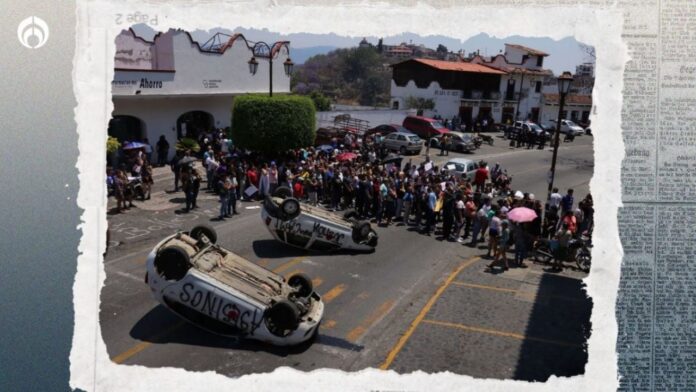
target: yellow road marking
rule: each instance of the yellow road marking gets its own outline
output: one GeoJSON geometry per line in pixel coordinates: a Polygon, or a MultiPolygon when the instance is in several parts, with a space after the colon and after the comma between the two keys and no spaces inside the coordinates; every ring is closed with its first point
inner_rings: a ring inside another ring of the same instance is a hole
{"type": "Polygon", "coordinates": [[[119,364],[123,363],[128,359],[142,351],[150,346],[155,342],[169,333],[173,331],[181,326],[185,323],[182,319],[176,323],[163,331],[155,335],[149,339],[151,341],[144,341],[137,344],[125,351],[115,356],[111,359],[114,363],[119,364]]]}
{"type": "Polygon", "coordinates": [[[381,305],[366,318],[362,321],[360,325],[352,330],[347,334],[347,340],[351,342],[357,341],[367,330],[370,327],[381,317],[387,314],[396,303],[392,300],[388,300],[381,305]]]}
{"type": "Polygon", "coordinates": [[[458,286],[462,286],[474,288],[484,289],[496,291],[515,293],[517,293],[517,290],[513,289],[503,288],[491,286],[474,284],[463,282],[455,281],[451,283],[458,286]]]}
{"type": "Polygon", "coordinates": [[[337,323],[335,320],[324,320],[326,321],[322,321],[321,328],[324,329],[330,329],[334,328],[337,323]]]}
{"type": "Polygon", "coordinates": [[[398,354],[409,339],[417,327],[444,291],[462,270],[472,265],[476,261],[480,259],[480,257],[474,257],[465,261],[457,268],[453,271],[426,304],[411,324],[405,333],[401,337],[396,344],[388,354],[384,362],[380,365],[380,369],[385,370],[391,365],[398,354]]]}
{"type": "Polygon", "coordinates": [[[472,326],[435,320],[426,319],[422,321],[425,323],[460,329],[468,331],[477,332],[493,335],[507,337],[522,340],[528,340],[570,347],[578,347],[583,345],[581,344],[573,343],[555,340],[541,338],[528,336],[516,333],[472,326]]]}
{"type": "Polygon", "coordinates": [[[339,284],[330,290],[322,296],[323,303],[327,303],[331,301],[337,297],[345,290],[347,286],[344,284],[339,284]]]}
{"type": "Polygon", "coordinates": [[[529,292],[525,292],[514,289],[503,288],[499,287],[483,285],[469,283],[463,282],[455,281],[451,283],[454,285],[475,288],[495,291],[508,292],[514,294],[519,294],[532,297],[541,298],[552,298],[561,299],[569,301],[583,302],[587,299],[579,298],[575,298],[566,296],[550,294],[551,295],[541,295],[529,292]]]}
{"type": "Polygon", "coordinates": [[[280,273],[288,269],[301,262],[305,257],[306,256],[301,256],[292,259],[289,261],[279,266],[272,270],[272,271],[276,273],[280,273]]]}
{"type": "Polygon", "coordinates": [[[362,299],[363,300],[369,297],[369,293],[365,291],[366,292],[361,292],[357,297],[358,299],[362,299]]]}

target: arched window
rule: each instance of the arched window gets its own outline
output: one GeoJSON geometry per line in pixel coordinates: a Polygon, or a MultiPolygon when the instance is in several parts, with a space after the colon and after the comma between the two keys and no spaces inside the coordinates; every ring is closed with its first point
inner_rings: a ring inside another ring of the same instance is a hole
{"type": "Polygon", "coordinates": [[[139,141],[147,137],[146,135],[145,124],[143,121],[136,117],[128,115],[116,115],[109,121],[108,130],[108,135],[117,138],[122,144],[126,141],[139,141]]]}
{"type": "Polygon", "coordinates": [[[185,137],[197,140],[201,133],[203,133],[214,130],[214,118],[212,114],[204,111],[190,111],[181,115],[177,120],[177,137],[181,138],[185,137]]]}

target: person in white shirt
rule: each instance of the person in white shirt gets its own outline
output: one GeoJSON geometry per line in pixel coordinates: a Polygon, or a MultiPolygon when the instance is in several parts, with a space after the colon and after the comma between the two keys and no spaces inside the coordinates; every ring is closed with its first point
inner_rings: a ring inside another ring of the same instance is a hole
{"type": "Polygon", "coordinates": [[[547,204],[548,204],[548,211],[557,214],[557,212],[560,208],[560,205],[563,197],[558,192],[558,188],[553,188],[553,191],[549,197],[547,204]]]}

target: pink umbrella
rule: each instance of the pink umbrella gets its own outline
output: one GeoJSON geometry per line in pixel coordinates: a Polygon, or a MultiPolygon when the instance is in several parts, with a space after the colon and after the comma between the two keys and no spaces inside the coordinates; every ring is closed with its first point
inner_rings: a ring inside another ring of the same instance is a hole
{"type": "Polygon", "coordinates": [[[357,158],[357,154],[350,152],[344,152],[346,153],[342,153],[336,156],[337,161],[348,161],[357,158]]]}
{"type": "Polygon", "coordinates": [[[511,210],[507,213],[507,218],[513,221],[518,222],[530,222],[534,220],[537,216],[536,212],[530,208],[522,207],[518,207],[511,210]]]}

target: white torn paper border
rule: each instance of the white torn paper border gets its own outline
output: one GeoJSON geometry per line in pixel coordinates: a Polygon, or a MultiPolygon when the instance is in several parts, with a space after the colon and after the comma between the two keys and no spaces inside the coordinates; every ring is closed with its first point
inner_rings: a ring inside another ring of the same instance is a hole
{"type": "Polygon", "coordinates": [[[620,170],[624,152],[620,118],[622,103],[623,67],[629,56],[621,38],[623,15],[618,9],[593,9],[586,5],[560,8],[523,6],[508,9],[497,6],[436,8],[422,3],[407,7],[390,3],[317,6],[284,6],[272,1],[227,3],[213,2],[168,1],[157,4],[140,1],[79,1],[77,5],[78,19],[73,79],[77,105],[75,115],[78,126],[80,156],[78,162],[80,186],[77,203],[83,211],[77,273],[74,285],[75,328],[70,359],[70,387],[86,390],[277,390],[281,385],[283,390],[426,390],[433,391],[472,390],[577,391],[614,390],[618,387],[615,306],[622,257],[616,215],[621,203],[620,170]],[[136,14],[158,15],[158,31],[180,28],[188,31],[221,27],[265,28],[285,34],[299,32],[356,36],[385,36],[408,32],[422,35],[442,35],[463,40],[482,32],[499,38],[513,35],[547,37],[558,39],[570,36],[595,48],[597,60],[593,102],[596,109],[591,118],[594,137],[595,172],[590,184],[597,211],[593,269],[586,281],[594,304],[591,319],[593,329],[589,342],[589,356],[584,375],[570,378],[552,378],[545,383],[529,383],[518,381],[485,380],[449,373],[427,374],[422,372],[400,375],[395,372],[372,369],[351,373],[326,368],[307,373],[285,367],[266,374],[255,374],[234,379],[212,372],[188,372],[183,369],[117,365],[109,359],[99,326],[99,296],[105,277],[102,257],[106,238],[106,194],[104,178],[106,130],[113,106],[111,96],[115,36],[128,25],[116,23],[117,15],[136,14]]]}

